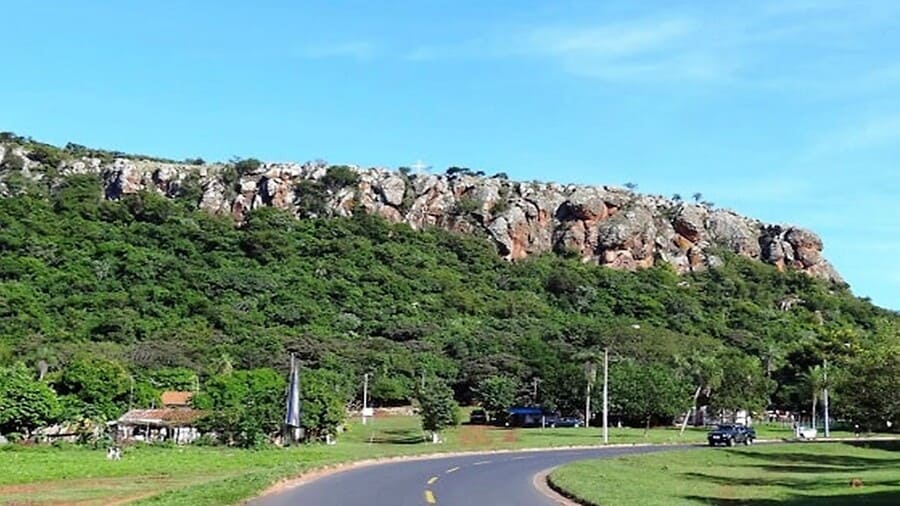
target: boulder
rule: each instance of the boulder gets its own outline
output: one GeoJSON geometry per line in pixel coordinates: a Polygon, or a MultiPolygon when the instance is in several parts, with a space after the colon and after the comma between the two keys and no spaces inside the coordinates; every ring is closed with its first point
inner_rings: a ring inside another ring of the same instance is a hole
{"type": "Polygon", "coordinates": [[[402,177],[395,175],[390,175],[380,181],[379,188],[383,201],[391,206],[398,207],[402,204],[406,190],[406,182],[402,177]]]}

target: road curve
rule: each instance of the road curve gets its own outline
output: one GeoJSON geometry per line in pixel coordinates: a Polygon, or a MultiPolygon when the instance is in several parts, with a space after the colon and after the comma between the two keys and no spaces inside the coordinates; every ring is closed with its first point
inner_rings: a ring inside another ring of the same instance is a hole
{"type": "Polygon", "coordinates": [[[264,496],[250,502],[250,506],[357,506],[469,506],[482,505],[553,506],[555,502],[534,488],[533,477],[541,471],[576,460],[652,452],[683,447],[661,446],[648,446],[474,454],[429,459],[425,460],[392,462],[341,471],[314,480],[301,486],[278,493],[264,496]]]}

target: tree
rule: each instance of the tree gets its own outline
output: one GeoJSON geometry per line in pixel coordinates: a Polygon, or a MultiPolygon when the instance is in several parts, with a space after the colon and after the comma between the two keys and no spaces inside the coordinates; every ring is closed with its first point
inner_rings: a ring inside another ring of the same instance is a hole
{"type": "Polygon", "coordinates": [[[344,421],[346,409],[346,403],[349,399],[349,389],[346,377],[334,371],[323,369],[303,369],[300,376],[301,418],[301,423],[307,440],[316,440],[328,435],[333,435],[344,421]]]}
{"type": "MultiPolygon", "coordinates": [[[[723,377],[723,371],[720,364],[715,355],[695,350],[688,358],[676,357],[676,362],[679,367],[680,376],[686,380],[694,389],[692,404],[692,411],[696,412],[698,400],[701,393],[705,392],[707,396],[721,385],[723,377]]],[[[681,427],[681,434],[685,430],[690,412],[685,414],[681,427]]]]}
{"type": "Polygon", "coordinates": [[[845,416],[866,428],[883,428],[889,420],[895,428],[900,426],[900,346],[895,346],[869,350],[848,360],[841,375],[837,388],[841,395],[841,410],[845,416]]]}
{"type": "Polygon", "coordinates": [[[723,373],[722,387],[712,394],[710,398],[710,405],[719,412],[729,412],[736,416],[737,411],[745,409],[749,412],[760,411],[766,407],[769,397],[774,387],[774,381],[767,377],[761,362],[755,357],[745,355],[736,350],[730,350],[721,355],[719,359],[723,373]]]}
{"type": "Polygon", "coordinates": [[[0,369],[0,434],[20,433],[28,438],[33,430],[56,421],[61,413],[60,406],[56,393],[45,383],[34,378],[32,372],[23,364],[19,363],[11,367],[0,369]]]}
{"type": "Polygon", "coordinates": [[[99,357],[89,357],[83,356],[76,359],[65,367],[60,377],[55,381],[54,386],[65,406],[65,417],[70,418],[85,418],[101,420],[112,420],[121,415],[127,408],[132,381],[132,377],[119,362],[99,357]]]}
{"type": "Polygon", "coordinates": [[[692,197],[694,201],[699,203],[701,200],[703,196],[702,193],[698,192],[694,192],[696,193],[693,193],[692,197]]]}
{"type": "Polygon", "coordinates": [[[825,372],[821,365],[815,365],[805,372],[803,378],[803,383],[808,393],[811,394],[812,401],[811,422],[812,427],[816,427],[817,403],[820,395],[826,387],[825,372]]]}
{"type": "Polygon", "coordinates": [[[679,203],[683,201],[682,196],[678,193],[674,193],[671,198],[674,202],[679,203]]]}
{"type": "Polygon", "coordinates": [[[637,189],[639,185],[637,183],[631,182],[626,182],[624,185],[628,190],[633,191],[637,189]]]}
{"type": "Polygon", "coordinates": [[[430,432],[432,437],[432,443],[440,442],[440,431],[448,427],[457,425],[460,420],[459,407],[453,397],[453,391],[444,383],[432,377],[431,381],[426,381],[424,387],[420,388],[418,398],[423,429],[430,432]]]}
{"type": "Polygon", "coordinates": [[[283,410],[286,382],[284,377],[271,368],[261,368],[252,370],[239,371],[215,377],[208,381],[201,392],[192,401],[195,407],[210,412],[200,422],[201,429],[216,432],[221,442],[228,444],[236,444],[243,447],[254,447],[263,444],[280,432],[284,415],[283,410]]]}
{"type": "Polygon", "coordinates": [[[514,405],[516,401],[520,386],[517,380],[509,376],[503,375],[491,376],[481,381],[476,388],[475,397],[493,420],[501,419],[504,415],[506,410],[514,405]]]}
{"type": "Polygon", "coordinates": [[[658,364],[645,365],[630,361],[618,362],[615,367],[610,368],[610,397],[613,407],[628,421],[641,423],[648,430],[653,420],[658,420],[666,423],[679,413],[689,396],[688,392],[683,383],[679,382],[671,370],[658,364]]]}

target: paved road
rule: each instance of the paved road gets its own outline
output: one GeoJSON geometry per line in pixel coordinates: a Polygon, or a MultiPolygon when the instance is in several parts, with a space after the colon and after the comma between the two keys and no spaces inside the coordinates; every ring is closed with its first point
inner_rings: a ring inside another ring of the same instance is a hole
{"type": "Polygon", "coordinates": [[[415,461],[405,461],[369,466],[336,473],[275,495],[270,495],[251,502],[251,506],[357,506],[426,506],[433,504],[440,506],[478,506],[483,505],[552,506],[554,502],[533,487],[533,475],[552,467],[577,460],[659,451],[673,446],[649,446],[595,449],[498,453],[449,457],[415,461]]]}

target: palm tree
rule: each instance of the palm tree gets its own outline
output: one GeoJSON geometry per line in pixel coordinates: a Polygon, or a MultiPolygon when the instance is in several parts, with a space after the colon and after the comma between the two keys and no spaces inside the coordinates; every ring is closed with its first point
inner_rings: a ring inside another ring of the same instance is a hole
{"type": "Polygon", "coordinates": [[[698,192],[695,192],[692,196],[695,202],[700,202],[703,196],[702,193],[698,192]]]}
{"type": "Polygon", "coordinates": [[[698,400],[701,392],[705,392],[707,396],[715,389],[720,386],[724,378],[724,371],[715,356],[709,355],[695,350],[689,357],[676,357],[676,361],[685,379],[689,380],[695,388],[692,405],[692,409],[686,413],[681,426],[681,434],[686,428],[687,422],[691,412],[696,412],[698,400]]]}
{"type": "Polygon", "coordinates": [[[602,361],[603,357],[603,352],[589,350],[577,354],[576,359],[583,361],[586,385],[585,412],[585,427],[589,427],[591,412],[591,398],[592,390],[596,382],[598,370],[598,362],[602,361]]]}
{"type": "Polygon", "coordinates": [[[676,193],[672,195],[671,200],[673,200],[675,202],[680,202],[683,200],[681,195],[678,193],[676,193]]]}
{"type": "Polygon", "coordinates": [[[633,182],[626,182],[624,185],[626,188],[632,191],[633,191],[638,188],[638,184],[633,182]]]}
{"type": "Polygon", "coordinates": [[[825,375],[825,371],[821,365],[817,365],[810,368],[803,376],[804,383],[808,392],[811,392],[812,396],[812,420],[811,422],[812,428],[816,428],[816,418],[817,406],[820,392],[822,392],[826,386],[825,375]]]}

